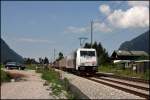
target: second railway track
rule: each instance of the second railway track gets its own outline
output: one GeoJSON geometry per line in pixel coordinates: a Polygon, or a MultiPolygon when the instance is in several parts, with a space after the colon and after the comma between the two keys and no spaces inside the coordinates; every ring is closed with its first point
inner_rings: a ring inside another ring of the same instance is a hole
{"type": "Polygon", "coordinates": [[[124,91],[128,93],[133,94],[140,97],[147,99],[150,99],[149,95],[150,97],[149,90],[150,92],[149,83],[147,82],[139,81],[135,81],[127,79],[122,78],[124,79],[120,78],[122,77],[117,78],[119,77],[111,77],[111,75],[107,76],[103,75],[87,75],[89,76],[85,75],[79,75],[75,73],[69,72],[70,73],[74,74],[80,77],[82,77],[95,82],[109,86],[113,88],[114,88],[124,91]]]}
{"type": "MultiPolygon", "coordinates": [[[[98,83],[102,84],[118,89],[126,92],[129,93],[139,96],[146,99],[150,99],[149,96],[150,96],[149,91],[150,90],[148,82],[139,81],[135,81],[126,79],[123,78],[123,79],[115,77],[111,77],[111,75],[107,76],[104,76],[94,75],[94,77],[84,76],[82,76],[83,77],[89,80],[91,80],[98,83]]],[[[80,75],[78,75],[76,74],[76,75],[81,77],[80,75]]],[[[75,74],[75,73],[71,73],[74,74],[75,74]]]]}
{"type": "Polygon", "coordinates": [[[105,85],[110,86],[117,89],[130,93],[144,98],[149,99],[149,84],[133,82],[125,80],[115,79],[116,78],[102,77],[84,77],[86,78],[93,81],[100,83],[105,85]]]}

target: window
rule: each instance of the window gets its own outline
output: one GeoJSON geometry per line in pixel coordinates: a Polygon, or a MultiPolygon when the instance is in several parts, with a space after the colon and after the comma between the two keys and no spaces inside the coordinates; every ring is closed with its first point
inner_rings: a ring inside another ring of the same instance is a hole
{"type": "Polygon", "coordinates": [[[95,51],[80,51],[80,55],[83,56],[95,56],[95,51]]]}

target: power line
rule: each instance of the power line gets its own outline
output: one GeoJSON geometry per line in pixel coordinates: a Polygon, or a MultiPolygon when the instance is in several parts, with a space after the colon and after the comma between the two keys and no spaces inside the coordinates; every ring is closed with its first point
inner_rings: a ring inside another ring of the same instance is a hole
{"type": "Polygon", "coordinates": [[[92,48],[93,36],[93,21],[91,21],[91,48],[92,48]]]}
{"type": "MultiPolygon", "coordinates": [[[[93,21],[92,19],[91,24],[91,46],[92,48],[93,35],[93,29],[94,31],[93,26],[95,22],[99,22],[101,21],[93,21]]],[[[120,7],[124,4],[122,0],[121,3],[117,6],[116,7],[117,9],[120,5],[120,7]]],[[[106,16],[101,20],[104,22],[108,16],[106,16]]],[[[112,35],[114,35],[113,33],[112,35]]],[[[104,38],[103,40],[105,40],[104,38]]]]}
{"type": "Polygon", "coordinates": [[[55,62],[55,57],[56,49],[54,47],[54,60],[55,62]]]}
{"type": "Polygon", "coordinates": [[[89,38],[83,37],[79,37],[80,43],[80,47],[82,47],[84,43],[85,40],[89,38]],[[82,42],[82,40],[83,40],[83,41],[82,42]]]}

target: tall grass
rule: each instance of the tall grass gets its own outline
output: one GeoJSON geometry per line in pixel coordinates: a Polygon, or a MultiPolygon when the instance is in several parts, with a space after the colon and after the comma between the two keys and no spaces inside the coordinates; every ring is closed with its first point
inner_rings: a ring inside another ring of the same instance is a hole
{"type": "Polygon", "coordinates": [[[125,70],[122,66],[118,66],[114,64],[115,65],[111,64],[113,65],[103,65],[99,66],[98,70],[99,72],[114,73],[116,75],[124,76],[129,77],[134,77],[141,78],[147,80],[149,80],[149,74],[150,70],[148,70],[144,73],[137,73],[131,69],[127,68],[125,70]]]}
{"type": "Polygon", "coordinates": [[[27,64],[26,67],[26,69],[32,70],[36,70],[36,66],[38,65],[34,64],[27,64]]]}
{"type": "Polygon", "coordinates": [[[61,79],[60,74],[60,73],[55,71],[54,69],[50,68],[49,70],[41,68],[39,69],[37,69],[36,72],[38,73],[42,73],[42,76],[41,77],[45,80],[47,80],[50,84],[51,82],[51,86],[53,94],[57,95],[58,97],[59,95],[62,91],[66,91],[67,92],[66,97],[68,97],[70,99],[74,98],[73,94],[70,92],[69,87],[69,82],[67,78],[61,79]]]}
{"type": "MultiPolygon", "coordinates": [[[[1,73],[0,71],[1,77],[1,83],[10,81],[11,78],[10,75],[1,69],[1,73]]],[[[0,68],[4,68],[4,65],[2,64],[1,63],[0,68]]]]}
{"type": "Polygon", "coordinates": [[[0,64],[0,68],[4,68],[4,65],[2,64],[0,64]]]}
{"type": "Polygon", "coordinates": [[[1,83],[5,82],[9,82],[11,78],[9,74],[2,70],[1,71],[1,83]]]}

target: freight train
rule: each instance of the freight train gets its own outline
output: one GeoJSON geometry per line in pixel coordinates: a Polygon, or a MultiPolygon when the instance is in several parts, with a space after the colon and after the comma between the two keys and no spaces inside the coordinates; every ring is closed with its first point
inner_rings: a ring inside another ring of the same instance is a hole
{"type": "Polygon", "coordinates": [[[62,59],[58,61],[56,61],[54,65],[55,65],[55,69],[56,68],[69,71],[81,73],[88,74],[92,74],[96,73],[98,69],[97,62],[97,57],[96,50],[91,48],[87,49],[88,48],[78,48],[77,50],[70,55],[65,57],[62,59]]]}

